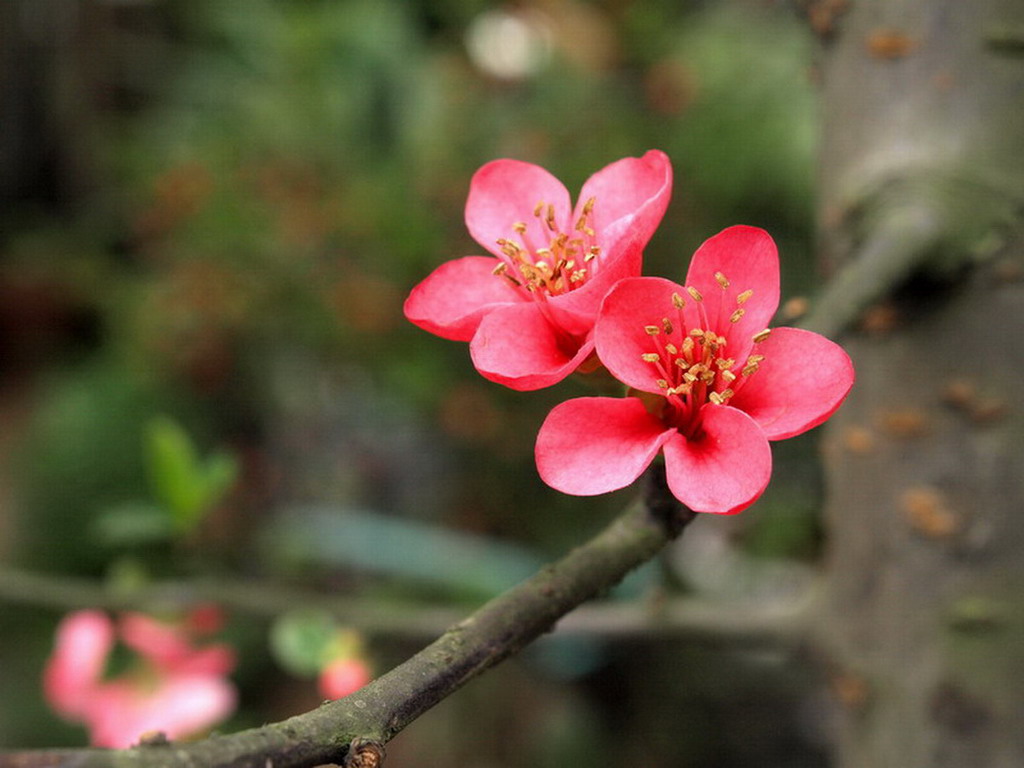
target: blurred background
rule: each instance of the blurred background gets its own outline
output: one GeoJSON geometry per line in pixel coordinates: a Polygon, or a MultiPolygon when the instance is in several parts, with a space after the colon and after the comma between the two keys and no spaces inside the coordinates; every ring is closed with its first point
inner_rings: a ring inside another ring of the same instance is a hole
{"type": "MultiPolygon", "coordinates": [[[[414,625],[428,608],[467,612],[598,530],[634,496],[630,490],[591,500],[562,496],[540,483],[531,455],[536,430],[552,404],[588,392],[574,381],[537,393],[514,393],[477,376],[465,345],[438,339],[404,322],[401,307],[408,290],[444,260],[481,251],[464,230],[463,209],[472,172],[492,158],[513,157],[546,166],[575,194],[589,175],[612,161],[657,147],[670,154],[676,174],[672,202],[646,253],[645,272],[681,280],[695,246],[727,225],[742,223],[768,228],[781,247],[784,300],[811,294],[820,282],[811,259],[813,181],[818,119],[813,67],[815,41],[801,3],[764,0],[537,0],[506,4],[461,0],[5,0],[0,15],[0,563],[45,575],[86,577],[115,593],[162,579],[227,583],[259,595],[260,585],[377,600],[392,616],[362,639],[372,667],[381,674],[444,628],[414,625]]],[[[815,666],[798,647],[635,630],[617,638],[602,632],[556,635],[464,689],[409,728],[389,746],[389,765],[537,766],[625,762],[650,766],[825,766],[829,710],[815,666]]],[[[812,580],[822,543],[814,434],[774,445],[777,470],[763,500],[738,519],[701,518],[672,551],[625,583],[612,599],[650,602],[694,595],[733,608],[798,599],[812,580]]],[[[43,701],[40,678],[58,620],[75,602],[60,592],[34,601],[4,601],[0,585],[0,748],[85,744],[85,730],[58,720],[43,701]]],[[[222,731],[253,726],[311,709],[321,700],[307,665],[285,637],[311,615],[226,603],[226,637],[239,651],[240,708],[222,731]]]]}

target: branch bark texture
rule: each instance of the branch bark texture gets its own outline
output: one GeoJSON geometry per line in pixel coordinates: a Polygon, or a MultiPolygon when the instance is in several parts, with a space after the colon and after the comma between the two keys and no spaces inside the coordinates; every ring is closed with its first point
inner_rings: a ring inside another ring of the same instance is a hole
{"type": "Polygon", "coordinates": [[[1013,768],[1024,764],[1024,691],[1020,684],[1024,661],[1024,519],[1021,515],[1024,417],[1020,361],[1024,359],[1024,246],[1020,214],[1024,161],[1019,145],[1024,132],[1024,65],[988,44],[994,30],[1016,27],[1023,17],[1020,0],[856,0],[823,53],[824,125],[821,231],[827,266],[859,278],[838,286],[840,300],[870,301],[890,293],[860,278],[889,272],[891,280],[916,276],[892,302],[891,320],[847,344],[859,378],[845,406],[827,426],[829,592],[818,634],[830,656],[843,711],[837,727],[837,768],[900,765],[921,768],[1013,768]]]}
{"type": "Polygon", "coordinates": [[[298,768],[342,761],[354,739],[383,745],[421,714],[469,681],[553,628],[558,619],[583,602],[615,585],[631,570],[650,559],[692,519],[693,513],[680,507],[666,490],[662,473],[654,471],[645,503],[636,505],[584,545],[488,603],[403,664],[347,698],[327,703],[314,711],[275,724],[191,744],[157,744],[116,751],[94,749],[38,751],[0,755],[1,768],[35,768],[63,766],[70,768],[140,768],[152,766],[190,768],[267,768],[298,768]]]}

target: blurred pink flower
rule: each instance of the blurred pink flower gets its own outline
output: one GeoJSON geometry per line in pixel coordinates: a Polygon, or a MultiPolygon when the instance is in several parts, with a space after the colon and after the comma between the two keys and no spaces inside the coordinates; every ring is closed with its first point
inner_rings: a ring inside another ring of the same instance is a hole
{"type": "Polygon", "coordinates": [[[672,170],[666,154],[652,149],[640,158],[624,158],[595,173],[584,185],[574,209],[566,188],[550,173],[536,165],[509,159],[496,160],[480,168],[472,179],[464,217],[471,236],[493,256],[468,256],[444,263],[413,289],[404,306],[405,316],[417,326],[450,340],[469,341],[473,364],[484,377],[518,390],[536,389],[556,383],[574,371],[593,353],[593,324],[602,298],[619,279],[640,273],[643,250],[665,212],[671,192],[672,170]]]}
{"type": "Polygon", "coordinates": [[[673,494],[693,511],[729,514],[743,510],[759,497],[771,477],[770,441],[795,436],[825,421],[840,405],[855,381],[851,360],[839,346],[816,333],[792,328],[766,329],[779,301],[779,268],[776,246],[766,231],[735,225],[703,243],[692,259],[685,287],[661,278],[638,277],[621,280],[605,297],[595,328],[596,351],[605,367],[635,395],[621,399],[592,397],[569,400],[555,407],[542,426],[535,446],[540,477],[553,488],[575,495],[595,495],[631,484],[660,453],[664,453],[667,483],[673,494]]]}
{"type": "Polygon", "coordinates": [[[161,731],[172,740],[198,733],[227,717],[236,707],[236,691],[225,678],[235,665],[234,654],[225,644],[194,648],[190,634],[180,625],[161,622],[141,614],[130,613],[123,616],[117,629],[105,612],[84,610],[66,616],[58,627],[55,647],[44,672],[44,694],[55,711],[67,720],[82,722],[88,728],[93,746],[120,748],[132,745],[145,732],[161,731]],[[137,663],[131,670],[114,679],[104,679],[104,668],[118,638],[137,655],[137,663]]]}
{"type": "Polygon", "coordinates": [[[364,660],[354,657],[336,659],[328,663],[321,672],[318,679],[318,685],[321,695],[329,699],[338,699],[349,695],[369,683],[372,678],[371,671],[364,660]]]}

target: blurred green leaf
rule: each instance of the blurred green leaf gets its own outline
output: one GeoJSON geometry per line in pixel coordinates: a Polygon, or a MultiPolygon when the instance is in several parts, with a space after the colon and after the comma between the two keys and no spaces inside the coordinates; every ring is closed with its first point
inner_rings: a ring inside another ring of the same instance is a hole
{"type": "Polygon", "coordinates": [[[168,540],[173,536],[172,522],[164,508],[146,502],[134,501],[110,508],[102,512],[92,521],[90,532],[92,538],[100,544],[107,547],[135,547],[168,540]]]}
{"type": "Polygon", "coordinates": [[[175,532],[189,532],[219,500],[234,482],[237,475],[237,463],[233,457],[224,453],[216,453],[205,461],[201,459],[191,438],[179,424],[166,417],[158,417],[150,422],[146,437],[146,460],[155,495],[169,516],[175,532]]]}
{"type": "Polygon", "coordinates": [[[298,676],[314,676],[320,671],[336,633],[336,624],[329,614],[317,611],[304,610],[291,612],[280,616],[274,623],[270,632],[270,646],[275,659],[287,672],[298,676]]]}

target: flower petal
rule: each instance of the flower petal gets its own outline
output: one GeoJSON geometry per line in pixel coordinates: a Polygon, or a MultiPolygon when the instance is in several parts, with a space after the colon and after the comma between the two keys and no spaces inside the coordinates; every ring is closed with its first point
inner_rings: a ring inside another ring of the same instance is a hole
{"type": "MultiPolygon", "coordinates": [[[[655,393],[661,392],[656,382],[660,378],[656,364],[643,360],[642,355],[655,352],[657,342],[644,330],[647,325],[660,326],[663,316],[675,320],[678,315],[672,299],[673,293],[686,295],[682,287],[666,279],[650,277],[625,278],[615,285],[604,299],[595,327],[594,338],[598,355],[602,362],[617,379],[638,390],[655,393]]],[[[681,339],[685,329],[677,328],[674,333],[681,339]]]]}
{"type": "Polygon", "coordinates": [[[610,492],[627,486],[637,479],[658,453],[664,443],[677,433],[674,429],[667,429],[659,420],[648,413],[638,398],[618,398],[586,397],[562,402],[550,412],[539,431],[535,451],[538,471],[542,479],[551,487],[568,494],[587,496],[610,492]]]}
{"type": "Polygon", "coordinates": [[[739,387],[729,404],[746,412],[756,421],[769,439],[781,439],[795,436],[825,421],[837,410],[853,385],[855,377],[852,361],[841,347],[823,336],[806,330],[791,328],[775,328],[767,340],[758,345],[758,353],[765,356],[757,371],[739,387]]]}
{"type": "Polygon", "coordinates": [[[743,362],[751,348],[753,335],[766,328],[778,308],[780,276],[777,249],[770,235],[762,229],[748,226],[732,226],[705,241],[694,254],[687,274],[686,285],[695,288],[703,297],[702,303],[712,329],[728,338],[728,355],[743,362]],[[737,297],[750,289],[753,294],[741,305],[737,303],[737,297]],[[729,283],[728,288],[723,289],[715,276],[717,272],[723,275],[729,283]],[[734,311],[741,308],[743,312],[738,322],[730,323],[730,317],[734,311]]]}
{"type": "Polygon", "coordinates": [[[537,247],[549,244],[551,234],[541,217],[534,216],[534,210],[538,203],[552,206],[556,225],[559,230],[566,231],[572,211],[569,193],[561,182],[546,170],[536,165],[511,159],[501,159],[487,163],[475,173],[471,182],[465,212],[466,225],[472,237],[482,246],[497,256],[502,255],[496,240],[503,239],[519,240],[525,236],[537,247]],[[527,224],[525,235],[521,235],[512,228],[517,221],[527,224]]]}
{"type": "Polygon", "coordinates": [[[640,158],[628,157],[611,164],[592,175],[583,186],[575,209],[573,225],[582,212],[583,207],[591,197],[595,198],[591,226],[597,232],[603,247],[607,248],[627,234],[634,245],[642,250],[650,239],[661,220],[668,205],[672,187],[672,169],[668,156],[658,150],[650,150],[640,158]]]}
{"type": "Polygon", "coordinates": [[[699,439],[688,440],[677,432],[664,446],[668,487],[677,498],[695,512],[734,514],[748,507],[762,494],[770,478],[772,461],[769,443],[759,427],[750,416],[730,406],[706,405],[701,410],[703,435],[699,439]]]}
{"type": "Polygon", "coordinates": [[[114,623],[103,612],[91,610],[82,610],[68,615],[61,622],[58,628],[54,651],[45,668],[43,686],[46,699],[56,712],[65,717],[78,718],[87,705],[101,679],[107,658],[115,643],[114,623]]]}
{"type": "Polygon", "coordinates": [[[483,319],[470,344],[470,352],[474,365],[483,377],[520,391],[539,389],[561,381],[575,370],[594,349],[591,339],[581,342],[557,331],[534,302],[498,307],[483,319]]]}
{"type": "Polygon", "coordinates": [[[514,287],[491,272],[498,263],[491,257],[469,256],[443,263],[412,290],[403,307],[406,318],[419,327],[443,338],[458,341],[470,341],[483,316],[498,306],[522,300],[514,287]]]}

